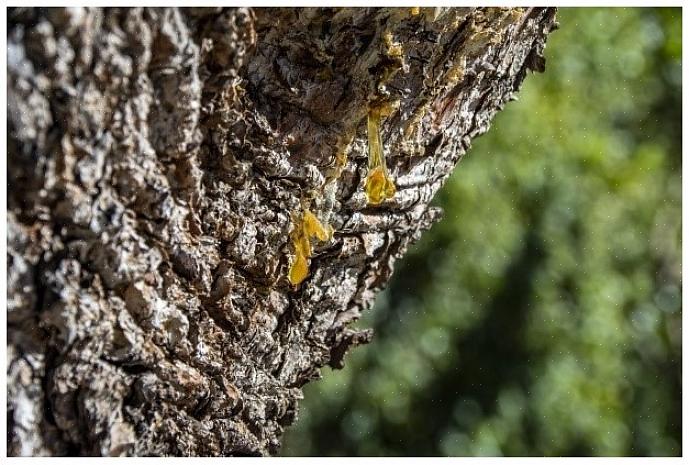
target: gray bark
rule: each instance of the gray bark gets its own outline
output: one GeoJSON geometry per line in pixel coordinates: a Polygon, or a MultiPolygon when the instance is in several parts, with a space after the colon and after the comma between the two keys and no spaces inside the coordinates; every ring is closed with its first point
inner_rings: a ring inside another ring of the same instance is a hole
{"type": "Polygon", "coordinates": [[[302,385],[319,377],[322,366],[342,367],[347,349],[370,340],[372,333],[349,328],[389,279],[395,261],[440,215],[428,204],[476,136],[486,131],[493,116],[517,91],[528,70],[544,70],[543,43],[555,25],[553,9],[337,9],[11,9],[8,14],[8,453],[14,455],[259,455],[277,453],[283,428],[295,421],[302,385]],[[379,206],[368,205],[363,188],[367,172],[366,119],[369,108],[385,100],[394,110],[382,123],[382,138],[397,193],[379,206]],[[305,207],[334,229],[332,240],[314,241],[308,278],[296,287],[287,278],[294,249],[290,233],[305,207]]]}

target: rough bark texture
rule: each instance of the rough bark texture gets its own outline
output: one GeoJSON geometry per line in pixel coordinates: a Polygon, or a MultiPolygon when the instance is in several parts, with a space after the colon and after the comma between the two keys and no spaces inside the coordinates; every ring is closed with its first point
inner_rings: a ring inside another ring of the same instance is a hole
{"type": "Polygon", "coordinates": [[[159,455],[252,455],[277,453],[283,428],[295,420],[302,385],[318,377],[322,366],[342,367],[347,349],[370,340],[371,333],[348,328],[390,278],[394,261],[440,214],[427,205],[476,136],[487,130],[492,116],[514,95],[529,69],[542,71],[544,40],[554,25],[554,9],[371,9],[15,9],[8,11],[8,453],[12,455],[159,455]],[[385,100],[396,108],[381,127],[389,166],[398,190],[394,198],[376,207],[367,204],[363,186],[367,171],[366,116],[370,105],[385,100]],[[332,240],[316,244],[308,278],[296,288],[286,278],[293,249],[290,239],[293,219],[306,207],[336,230],[332,240]]]}

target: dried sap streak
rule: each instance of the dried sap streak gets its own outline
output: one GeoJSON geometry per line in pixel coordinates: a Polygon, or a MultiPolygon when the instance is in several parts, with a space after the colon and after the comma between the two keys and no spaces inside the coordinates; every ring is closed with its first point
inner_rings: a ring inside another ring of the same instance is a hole
{"type": "Polygon", "coordinates": [[[377,107],[369,109],[368,118],[369,169],[365,185],[365,189],[369,203],[375,205],[379,204],[385,200],[391,198],[395,195],[396,189],[394,182],[390,178],[387,169],[380,130],[380,122],[381,118],[384,114],[384,109],[377,107]]]}
{"type": "Polygon", "coordinates": [[[310,210],[305,209],[303,215],[300,220],[296,222],[295,226],[292,232],[292,241],[295,253],[295,257],[291,265],[288,276],[290,283],[295,286],[299,284],[308,276],[309,270],[309,259],[312,253],[310,238],[316,238],[320,241],[326,241],[332,239],[332,228],[329,226],[324,226],[310,210]]]}

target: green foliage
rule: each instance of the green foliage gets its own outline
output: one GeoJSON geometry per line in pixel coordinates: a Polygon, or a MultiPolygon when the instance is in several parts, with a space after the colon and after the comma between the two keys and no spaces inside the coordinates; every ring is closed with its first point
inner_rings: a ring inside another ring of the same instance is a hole
{"type": "Polygon", "coordinates": [[[307,387],[297,424],[287,433],[285,455],[677,455],[681,453],[681,9],[579,9],[560,9],[561,28],[548,40],[546,74],[527,77],[518,101],[497,116],[492,130],[479,140],[436,199],[447,214],[398,265],[392,283],[362,325],[376,328],[374,343],[352,352],[343,371],[324,371],[324,379],[307,387]]]}

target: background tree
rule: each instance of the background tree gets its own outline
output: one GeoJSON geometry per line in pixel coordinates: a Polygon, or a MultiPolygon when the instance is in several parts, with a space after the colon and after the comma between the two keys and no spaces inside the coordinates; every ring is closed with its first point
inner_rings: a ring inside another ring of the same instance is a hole
{"type": "Polygon", "coordinates": [[[182,454],[215,455],[276,453],[284,426],[293,423],[302,386],[319,375],[322,366],[341,367],[347,349],[370,340],[371,331],[348,328],[390,278],[394,261],[440,214],[427,205],[476,136],[486,131],[492,117],[516,92],[529,69],[543,70],[544,39],[554,25],[554,9],[425,9],[68,9],[13,9],[8,12],[8,443],[10,455],[63,454],[182,454]],[[397,194],[378,205],[369,205],[363,189],[368,175],[366,117],[373,111],[383,112],[380,131],[397,194]],[[298,286],[287,278],[294,263],[309,267],[298,286]],[[306,244],[300,231],[321,237],[306,244]],[[310,213],[316,218],[301,230],[310,213]]]}

